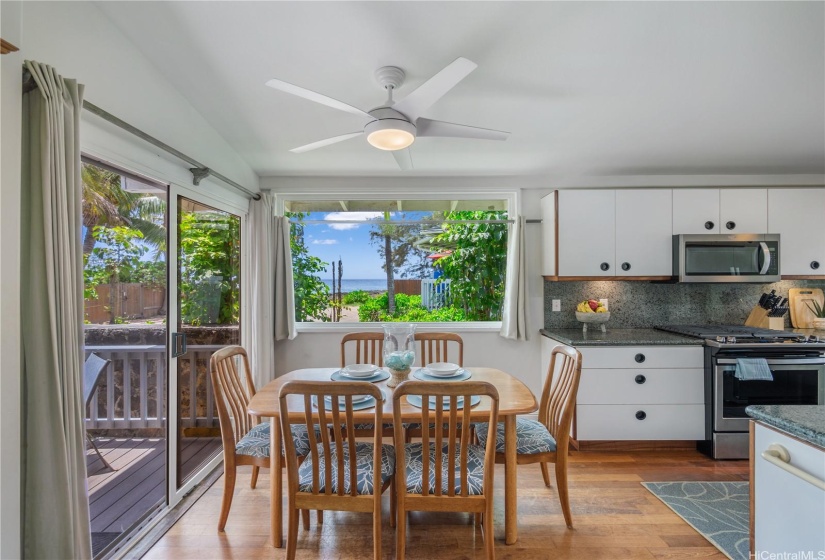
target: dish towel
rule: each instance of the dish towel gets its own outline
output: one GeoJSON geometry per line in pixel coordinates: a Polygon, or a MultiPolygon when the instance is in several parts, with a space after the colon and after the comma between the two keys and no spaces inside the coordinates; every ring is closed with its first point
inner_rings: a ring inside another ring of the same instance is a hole
{"type": "Polygon", "coordinates": [[[737,358],[736,362],[735,377],[740,380],[750,381],[757,380],[773,381],[772,373],[766,359],[762,358],[737,358]]]}

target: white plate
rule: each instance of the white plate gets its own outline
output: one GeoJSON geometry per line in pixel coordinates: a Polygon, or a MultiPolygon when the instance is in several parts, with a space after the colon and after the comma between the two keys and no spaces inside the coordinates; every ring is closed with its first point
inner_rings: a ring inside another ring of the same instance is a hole
{"type": "MultiPolygon", "coordinates": [[[[352,395],[352,403],[360,403],[372,398],[370,395],[352,395]]],[[[332,398],[330,396],[326,396],[324,401],[331,402],[332,398]]],[[[339,396],[339,402],[344,402],[345,396],[339,396]]]]}
{"type": "Polygon", "coordinates": [[[429,370],[430,374],[437,377],[448,377],[456,375],[461,366],[456,364],[447,362],[435,362],[427,365],[425,369],[429,370]]]}
{"type": "Polygon", "coordinates": [[[351,377],[370,377],[380,368],[373,364],[351,364],[342,369],[342,374],[351,377]]]}

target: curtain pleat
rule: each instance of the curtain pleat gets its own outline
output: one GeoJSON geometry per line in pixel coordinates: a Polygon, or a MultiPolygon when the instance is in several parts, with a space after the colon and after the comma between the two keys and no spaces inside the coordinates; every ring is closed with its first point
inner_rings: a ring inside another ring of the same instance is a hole
{"type": "Polygon", "coordinates": [[[275,313],[274,327],[275,331],[275,340],[294,339],[297,335],[295,324],[295,310],[292,260],[290,242],[290,227],[289,218],[279,215],[275,220],[275,236],[273,244],[275,263],[275,303],[274,307],[275,313]]]}
{"type": "Polygon", "coordinates": [[[505,338],[517,340],[529,340],[527,312],[526,259],[524,233],[526,223],[524,216],[518,216],[511,225],[508,240],[508,246],[505,285],[504,303],[502,314],[502,324],[500,335],[505,338]]]}
{"type": "Polygon", "coordinates": [[[23,426],[23,550],[25,558],[91,558],[90,526],[86,480],[84,413],[82,395],[83,356],[83,268],[81,238],[81,195],[79,123],[82,105],[83,87],[74,80],[63,79],[52,67],[28,60],[25,65],[38,87],[23,96],[22,258],[21,267],[23,426]]]}
{"type": "Polygon", "coordinates": [[[275,238],[274,201],[271,194],[261,192],[261,199],[250,203],[249,223],[250,233],[250,269],[248,291],[250,295],[251,307],[255,315],[254,320],[250,322],[249,353],[255,387],[260,388],[274,378],[275,272],[274,254],[275,238]]]}

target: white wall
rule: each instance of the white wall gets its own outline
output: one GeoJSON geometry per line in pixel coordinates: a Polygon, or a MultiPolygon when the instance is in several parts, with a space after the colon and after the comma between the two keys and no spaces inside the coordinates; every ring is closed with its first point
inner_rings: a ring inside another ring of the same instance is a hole
{"type": "MultiPolygon", "coordinates": [[[[3,55],[0,59],[0,214],[0,258],[3,272],[0,276],[0,362],[4,365],[0,371],[0,451],[0,515],[0,558],[20,558],[20,457],[16,450],[20,449],[20,379],[21,363],[19,290],[20,286],[20,237],[21,107],[21,68],[23,55],[19,52],[3,55]]],[[[0,36],[18,47],[22,45],[20,3],[4,1],[0,5],[0,36]]]]}
{"type": "MultiPolygon", "coordinates": [[[[276,193],[296,193],[325,192],[356,193],[421,192],[425,191],[465,193],[519,191],[521,213],[528,219],[541,217],[540,198],[551,191],[540,178],[514,177],[366,178],[299,177],[295,178],[268,177],[261,180],[261,189],[270,189],[276,193]]],[[[539,329],[543,327],[543,281],[541,277],[540,224],[528,224],[525,236],[527,247],[529,307],[530,311],[528,327],[531,337],[530,341],[520,342],[504,339],[495,331],[466,330],[459,323],[448,330],[460,333],[465,343],[464,365],[495,367],[512,374],[524,382],[535,394],[539,394],[543,378],[539,329]]],[[[340,339],[344,332],[362,330],[357,324],[346,325],[340,324],[320,332],[301,332],[295,340],[276,342],[276,376],[301,367],[327,367],[339,365],[340,357],[340,339]]],[[[420,330],[427,330],[427,326],[421,325],[420,330]]]]}

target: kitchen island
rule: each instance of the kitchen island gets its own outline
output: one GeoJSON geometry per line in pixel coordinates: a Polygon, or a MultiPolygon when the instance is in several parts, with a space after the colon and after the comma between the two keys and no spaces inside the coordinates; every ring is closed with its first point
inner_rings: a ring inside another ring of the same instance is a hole
{"type": "Polygon", "coordinates": [[[750,461],[752,490],[750,523],[751,551],[757,558],[768,557],[825,558],[825,405],[774,405],[770,406],[750,406],[745,410],[751,418],[750,461]]]}

